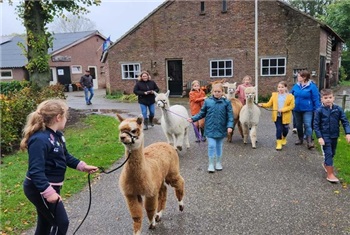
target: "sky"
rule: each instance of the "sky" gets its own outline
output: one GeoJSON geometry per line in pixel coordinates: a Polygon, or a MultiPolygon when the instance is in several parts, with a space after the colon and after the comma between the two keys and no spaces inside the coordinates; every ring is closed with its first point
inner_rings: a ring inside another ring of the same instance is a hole
{"type": "MultiPolygon", "coordinates": [[[[84,16],[96,24],[96,29],[102,34],[107,37],[110,36],[111,40],[115,41],[123,35],[156,8],[166,0],[102,0],[102,3],[98,6],[89,7],[90,13],[84,16]]],[[[4,0],[4,2],[0,4],[0,15],[1,19],[0,34],[2,36],[9,35],[13,33],[19,33],[17,34],[25,33],[25,29],[21,22],[16,14],[15,8],[19,2],[18,0],[13,0],[13,6],[8,5],[8,0],[4,0]]]]}

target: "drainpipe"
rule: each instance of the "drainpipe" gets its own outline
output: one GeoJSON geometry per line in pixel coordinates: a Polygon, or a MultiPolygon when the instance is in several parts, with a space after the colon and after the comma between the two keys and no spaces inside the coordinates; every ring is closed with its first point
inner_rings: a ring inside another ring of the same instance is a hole
{"type": "Polygon", "coordinates": [[[258,73],[259,69],[258,62],[258,0],[255,0],[255,80],[256,94],[255,101],[258,102],[258,73]]]}

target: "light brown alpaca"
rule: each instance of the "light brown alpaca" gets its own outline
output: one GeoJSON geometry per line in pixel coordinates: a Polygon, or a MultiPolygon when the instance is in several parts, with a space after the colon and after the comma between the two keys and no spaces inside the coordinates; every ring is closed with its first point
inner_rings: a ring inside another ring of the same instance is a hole
{"type": "Polygon", "coordinates": [[[143,117],[124,119],[118,114],[117,115],[120,122],[119,129],[119,139],[125,147],[125,153],[129,158],[122,170],[119,181],[119,185],[127,203],[133,222],[133,235],[140,235],[141,231],[143,215],[143,199],[145,200],[144,205],[149,221],[149,228],[154,230],[156,223],[161,220],[162,213],[165,208],[167,197],[167,188],[166,184],[170,184],[174,189],[179,205],[179,210],[183,211],[184,207],[183,203],[184,189],[184,180],[180,174],[179,167],[179,158],[176,150],[169,143],[160,142],[152,144],[144,149],[144,137],[142,125],[143,117]]]}
{"type": "Polygon", "coordinates": [[[239,118],[240,110],[241,110],[243,106],[239,99],[235,98],[236,86],[236,82],[234,83],[230,83],[226,82],[222,84],[226,89],[225,95],[227,99],[228,99],[231,101],[231,105],[233,110],[234,122],[233,130],[232,132],[227,134],[227,140],[228,142],[232,142],[232,138],[236,124],[238,126],[239,132],[242,138],[243,138],[243,132],[241,124],[239,120],[239,118]]]}

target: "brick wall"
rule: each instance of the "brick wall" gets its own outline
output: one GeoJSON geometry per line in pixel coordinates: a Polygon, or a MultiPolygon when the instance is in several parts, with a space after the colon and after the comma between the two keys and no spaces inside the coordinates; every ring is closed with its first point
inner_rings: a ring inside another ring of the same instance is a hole
{"type": "MultiPolygon", "coordinates": [[[[233,59],[234,67],[233,77],[226,79],[230,82],[236,82],[240,83],[242,78],[247,74],[254,78],[255,71],[254,36],[254,1],[227,1],[227,13],[222,13],[222,1],[205,1],[205,14],[200,14],[200,3],[196,1],[177,1],[166,3],[157,11],[111,48],[108,59],[110,70],[110,77],[107,81],[110,87],[110,91],[124,91],[131,94],[136,80],[121,80],[121,62],[141,62],[141,70],[148,70],[155,74],[153,78],[163,92],[167,89],[166,72],[166,59],[181,59],[183,63],[183,83],[194,80],[211,81],[209,73],[210,66],[209,61],[213,59],[233,59]],[[155,67],[150,66],[152,62],[157,62],[155,67]]],[[[291,86],[293,82],[293,68],[307,68],[318,72],[319,66],[320,44],[320,28],[316,22],[300,13],[282,5],[275,1],[259,1],[259,57],[271,57],[282,56],[287,58],[287,76],[271,77],[265,77],[259,76],[259,95],[266,95],[275,90],[279,80],[286,80],[291,86]]]]}

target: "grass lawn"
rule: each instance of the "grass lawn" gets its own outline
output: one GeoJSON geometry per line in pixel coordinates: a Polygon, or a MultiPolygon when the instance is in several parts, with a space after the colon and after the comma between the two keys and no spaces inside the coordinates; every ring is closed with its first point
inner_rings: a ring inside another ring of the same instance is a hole
{"type": "MultiPolygon", "coordinates": [[[[96,115],[90,115],[79,122],[71,126],[66,127],[65,131],[65,136],[67,143],[67,148],[70,154],[91,165],[100,166],[107,168],[111,165],[124,154],[124,148],[118,141],[118,122],[116,118],[108,116],[96,115]]],[[[1,186],[0,190],[1,202],[1,225],[0,234],[9,235],[18,234],[34,226],[36,222],[36,216],[35,207],[28,201],[23,192],[22,185],[27,169],[27,153],[23,152],[20,152],[3,158],[3,164],[0,165],[0,180],[1,186]]],[[[87,174],[73,169],[67,169],[65,181],[61,193],[63,200],[82,190],[87,184],[87,174]]],[[[93,174],[92,181],[99,173],[93,174]]]]}

